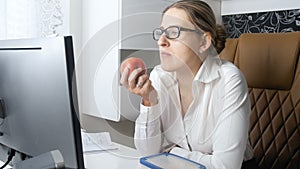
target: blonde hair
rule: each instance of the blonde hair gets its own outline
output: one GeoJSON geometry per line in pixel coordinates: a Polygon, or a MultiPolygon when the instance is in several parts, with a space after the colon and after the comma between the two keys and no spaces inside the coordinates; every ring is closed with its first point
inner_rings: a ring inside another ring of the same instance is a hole
{"type": "Polygon", "coordinates": [[[198,0],[182,0],[176,2],[169,6],[163,11],[163,15],[171,8],[176,8],[184,10],[187,14],[191,22],[199,29],[210,33],[212,37],[212,43],[218,54],[224,49],[226,40],[226,34],[225,30],[222,25],[216,24],[216,19],[212,9],[211,8],[208,4],[202,1],[198,0]]]}

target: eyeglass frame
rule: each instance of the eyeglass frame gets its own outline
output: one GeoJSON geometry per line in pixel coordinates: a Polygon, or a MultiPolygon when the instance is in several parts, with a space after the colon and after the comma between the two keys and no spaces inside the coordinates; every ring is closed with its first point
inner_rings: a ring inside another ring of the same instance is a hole
{"type": "Polygon", "coordinates": [[[181,31],[194,32],[202,35],[203,33],[204,35],[204,32],[197,29],[191,29],[179,26],[170,26],[164,29],[160,28],[162,27],[158,28],[155,28],[152,33],[153,39],[156,41],[158,41],[161,36],[165,33],[166,38],[169,39],[177,39],[180,35],[181,31]],[[176,37],[172,38],[169,37],[169,34],[167,34],[167,29],[169,29],[170,28],[177,28],[178,30],[178,35],[176,37]],[[161,30],[162,32],[158,39],[155,39],[155,31],[157,30],[161,30]]]}

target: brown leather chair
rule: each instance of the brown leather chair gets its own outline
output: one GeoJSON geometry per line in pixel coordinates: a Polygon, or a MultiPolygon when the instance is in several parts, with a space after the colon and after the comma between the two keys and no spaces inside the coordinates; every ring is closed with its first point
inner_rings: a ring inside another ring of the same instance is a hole
{"type": "Polygon", "coordinates": [[[244,73],[249,87],[249,93],[251,104],[250,124],[249,139],[254,151],[255,158],[261,169],[300,169],[300,61],[299,57],[300,41],[300,32],[287,33],[269,34],[265,33],[255,34],[243,34],[237,39],[228,39],[225,48],[220,55],[221,58],[231,61],[244,73]]]}

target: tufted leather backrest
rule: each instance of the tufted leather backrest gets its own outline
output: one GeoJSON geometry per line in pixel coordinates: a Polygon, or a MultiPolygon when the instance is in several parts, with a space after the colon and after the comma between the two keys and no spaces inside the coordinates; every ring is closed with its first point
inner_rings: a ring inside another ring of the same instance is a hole
{"type": "Polygon", "coordinates": [[[249,134],[250,142],[254,150],[254,155],[261,169],[300,169],[300,61],[299,57],[300,41],[300,32],[289,33],[269,34],[265,33],[257,34],[242,34],[240,38],[234,40],[230,39],[226,42],[226,46],[220,57],[231,61],[241,69],[245,76],[249,87],[249,94],[251,103],[250,128],[249,134]],[[230,51],[235,49],[235,52],[230,51]]]}

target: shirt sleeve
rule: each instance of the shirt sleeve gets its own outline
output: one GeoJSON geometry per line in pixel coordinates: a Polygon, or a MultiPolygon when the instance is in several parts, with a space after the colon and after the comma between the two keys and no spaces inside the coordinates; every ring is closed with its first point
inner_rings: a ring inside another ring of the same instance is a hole
{"type": "Polygon", "coordinates": [[[167,73],[162,71],[161,70],[160,66],[156,66],[152,71],[149,78],[151,81],[153,86],[157,92],[158,96],[158,104],[148,107],[140,104],[140,113],[136,121],[135,125],[134,142],[137,150],[143,155],[148,155],[152,154],[159,153],[164,149],[165,136],[162,130],[162,120],[161,115],[167,111],[166,100],[168,88],[167,86],[171,83],[169,80],[171,76],[167,73]],[[165,82],[161,81],[165,79],[165,82]]]}
{"type": "MultiPolygon", "coordinates": [[[[157,104],[153,106],[145,106],[142,104],[140,104],[140,113],[136,121],[135,126],[134,141],[136,149],[142,154],[140,155],[149,155],[161,152],[162,148],[163,136],[161,129],[161,120],[160,116],[163,111],[161,107],[161,100],[159,100],[157,104]]],[[[156,90],[157,90],[159,85],[158,78],[159,78],[156,72],[156,70],[151,71],[150,79],[156,90]]],[[[159,92],[158,95],[160,95],[159,92]]]]}
{"type": "Polygon", "coordinates": [[[145,106],[141,104],[140,113],[136,121],[135,128],[134,140],[137,150],[143,155],[148,155],[158,153],[161,151],[162,139],[161,125],[160,118],[159,103],[154,106],[150,107],[145,106]]]}
{"type": "Polygon", "coordinates": [[[201,152],[197,151],[191,151],[181,148],[176,147],[171,150],[171,154],[172,153],[182,156],[205,165],[209,169],[236,169],[241,168],[248,138],[249,118],[250,107],[250,103],[248,97],[248,90],[246,82],[242,75],[236,74],[233,76],[231,76],[230,80],[226,81],[224,88],[225,92],[224,105],[214,131],[212,138],[212,154],[205,154],[201,152]]]}

